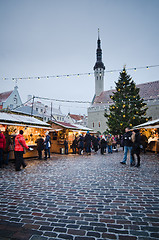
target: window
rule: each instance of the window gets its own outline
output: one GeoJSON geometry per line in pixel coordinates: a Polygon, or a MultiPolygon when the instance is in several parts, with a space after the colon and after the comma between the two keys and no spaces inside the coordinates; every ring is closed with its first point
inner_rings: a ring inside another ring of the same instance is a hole
{"type": "Polygon", "coordinates": [[[94,127],[94,121],[93,123],[93,129],[94,127]]]}
{"type": "Polygon", "coordinates": [[[36,108],[36,111],[38,111],[38,108],[36,108]]]}
{"type": "Polygon", "coordinates": [[[43,109],[41,109],[41,112],[43,112],[43,109]]]}
{"type": "Polygon", "coordinates": [[[100,121],[98,124],[99,128],[100,126],[100,121]]]}
{"type": "Polygon", "coordinates": [[[57,120],[59,120],[59,117],[57,117],[57,120]]]}

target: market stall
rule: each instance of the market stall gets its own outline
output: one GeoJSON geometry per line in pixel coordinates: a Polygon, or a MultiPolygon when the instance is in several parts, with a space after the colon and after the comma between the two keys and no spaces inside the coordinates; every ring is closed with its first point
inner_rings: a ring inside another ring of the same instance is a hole
{"type": "Polygon", "coordinates": [[[51,122],[50,122],[52,129],[50,130],[49,131],[51,139],[51,152],[58,153],[64,153],[64,144],[65,138],[68,142],[68,153],[72,153],[72,149],[71,146],[75,137],[77,137],[81,134],[85,135],[87,131],[92,131],[92,129],[79,125],[62,122],[53,121],[51,122]]]}
{"type": "Polygon", "coordinates": [[[146,137],[148,141],[148,143],[147,150],[154,151],[155,153],[159,152],[159,119],[154,120],[150,121],[147,122],[134,127],[134,128],[139,129],[140,129],[141,134],[145,136],[146,136],[146,137]]]}
{"type": "MultiPolygon", "coordinates": [[[[24,134],[23,134],[27,145],[32,148],[33,148],[33,151],[26,151],[26,153],[24,155],[25,159],[27,157],[34,157],[38,155],[37,152],[36,143],[35,143],[39,135],[41,135],[44,139],[45,135],[45,132],[51,129],[49,124],[46,123],[40,120],[33,117],[28,116],[24,115],[12,114],[10,113],[0,112],[0,128],[2,132],[5,132],[6,128],[8,131],[10,136],[11,136],[13,143],[15,136],[20,132],[18,131],[23,130],[24,134]]],[[[10,159],[13,159],[14,157],[14,150],[10,151],[10,159]]]]}

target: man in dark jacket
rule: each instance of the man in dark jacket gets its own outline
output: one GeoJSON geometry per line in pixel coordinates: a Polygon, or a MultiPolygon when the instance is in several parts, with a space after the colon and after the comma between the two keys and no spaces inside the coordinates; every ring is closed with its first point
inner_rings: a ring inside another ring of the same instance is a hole
{"type": "Polygon", "coordinates": [[[133,166],[134,164],[131,153],[132,147],[132,141],[131,139],[132,133],[129,128],[128,126],[125,130],[125,134],[123,136],[124,154],[124,157],[122,162],[119,163],[124,164],[126,164],[127,156],[129,150],[130,156],[130,166],[133,166]]]}
{"type": "Polygon", "coordinates": [[[91,153],[91,144],[92,138],[88,130],[84,140],[85,142],[86,149],[86,153],[90,155],[91,153]]]}
{"type": "Polygon", "coordinates": [[[36,141],[37,145],[38,157],[39,160],[43,159],[42,158],[42,152],[44,149],[44,140],[41,136],[40,134],[39,137],[36,141]]]}

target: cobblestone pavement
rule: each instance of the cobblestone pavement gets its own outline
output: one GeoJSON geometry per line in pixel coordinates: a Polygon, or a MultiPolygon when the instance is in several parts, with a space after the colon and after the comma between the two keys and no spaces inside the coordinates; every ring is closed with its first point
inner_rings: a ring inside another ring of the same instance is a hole
{"type": "Polygon", "coordinates": [[[13,162],[6,168],[0,169],[0,240],[57,240],[61,239],[78,240],[102,240],[106,239],[129,240],[144,240],[159,239],[159,155],[152,153],[146,153],[146,155],[141,155],[141,168],[130,167],[128,161],[126,165],[120,165],[123,155],[122,149],[119,153],[100,155],[100,153],[89,156],[69,155],[56,155],[52,154],[51,159],[46,161],[42,160],[30,159],[26,161],[28,167],[20,172],[15,172],[13,162]]]}

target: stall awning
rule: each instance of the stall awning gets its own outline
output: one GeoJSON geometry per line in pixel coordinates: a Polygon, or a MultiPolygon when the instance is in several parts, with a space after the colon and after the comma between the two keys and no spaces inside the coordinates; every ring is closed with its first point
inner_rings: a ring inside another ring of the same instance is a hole
{"type": "Polygon", "coordinates": [[[154,120],[150,121],[149,121],[145,123],[135,126],[134,129],[141,128],[159,128],[159,119],[154,120]]]}
{"type": "Polygon", "coordinates": [[[40,120],[33,117],[21,115],[13,114],[2,112],[0,112],[0,124],[4,125],[8,125],[25,126],[37,128],[44,128],[49,129],[49,128],[51,129],[50,125],[40,120]]]}

